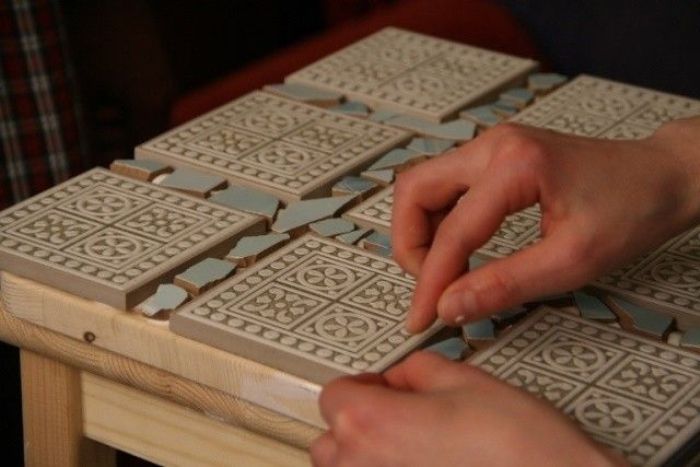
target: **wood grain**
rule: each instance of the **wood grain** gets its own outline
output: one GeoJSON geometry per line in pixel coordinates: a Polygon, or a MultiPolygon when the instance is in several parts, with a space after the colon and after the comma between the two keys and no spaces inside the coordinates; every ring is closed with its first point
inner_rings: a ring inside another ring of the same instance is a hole
{"type": "Polygon", "coordinates": [[[161,465],[214,466],[218,465],[273,466],[305,466],[309,464],[308,454],[301,450],[241,428],[215,420],[203,414],[132,388],[89,373],[83,373],[82,380],[83,425],[85,434],[91,438],[101,441],[161,465]]]}
{"type": "MultiPolygon", "coordinates": [[[[61,349],[64,357],[79,362],[86,360],[99,371],[100,365],[93,361],[99,357],[92,350],[105,349],[127,358],[129,362],[139,362],[180,377],[168,380],[167,384],[192,382],[215,389],[244,403],[248,402],[298,421],[307,426],[324,427],[317,405],[320,386],[269,367],[176,335],[167,329],[167,323],[151,320],[134,313],[127,313],[105,305],[80,298],[38,283],[3,272],[0,278],[0,297],[5,310],[15,316],[68,337],[83,341],[88,337],[92,344],[81,350],[72,343],[61,342],[68,348],[61,349]]],[[[22,346],[43,344],[44,352],[51,351],[54,333],[49,339],[41,330],[31,331],[37,336],[24,336],[22,346]]],[[[114,373],[125,374],[118,367],[122,360],[112,360],[114,373]]],[[[16,336],[6,339],[1,335],[3,339],[18,345],[16,336]]],[[[274,423],[265,423],[266,428],[270,429],[274,423]]]]}
{"type": "Polygon", "coordinates": [[[320,434],[320,429],[248,402],[238,397],[194,382],[176,375],[98,348],[93,345],[64,336],[16,318],[0,308],[0,339],[13,345],[45,355],[67,364],[111,379],[118,382],[135,387],[163,398],[211,415],[227,423],[239,425],[247,429],[300,448],[307,448],[312,440],[320,434]]]}
{"type": "Polygon", "coordinates": [[[47,465],[72,467],[82,465],[114,466],[116,461],[115,452],[109,447],[83,437],[80,374],[79,370],[27,350],[22,350],[20,355],[21,363],[21,377],[23,400],[23,425],[25,466],[42,466],[47,465]]]}

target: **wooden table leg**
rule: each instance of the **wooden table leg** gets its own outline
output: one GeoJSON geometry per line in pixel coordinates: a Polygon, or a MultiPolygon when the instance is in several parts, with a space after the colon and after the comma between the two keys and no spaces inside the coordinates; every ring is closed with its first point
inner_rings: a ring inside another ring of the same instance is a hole
{"type": "Polygon", "coordinates": [[[111,448],[83,437],[83,428],[80,374],[78,370],[51,359],[26,350],[20,352],[25,466],[66,466],[72,467],[85,465],[96,466],[114,466],[116,462],[115,451],[111,448]]]}

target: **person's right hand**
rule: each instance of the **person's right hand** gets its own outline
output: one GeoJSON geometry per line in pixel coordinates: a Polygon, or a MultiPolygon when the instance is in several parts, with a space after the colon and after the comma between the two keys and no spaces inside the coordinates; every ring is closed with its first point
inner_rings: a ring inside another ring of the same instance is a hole
{"type": "Polygon", "coordinates": [[[635,141],[610,141],[564,135],[550,131],[508,124],[500,125],[450,153],[433,159],[399,175],[395,188],[392,227],[392,242],[395,260],[418,279],[407,326],[413,333],[425,329],[439,316],[450,325],[486,316],[494,312],[553,293],[574,289],[627,262],[695,224],[700,217],[700,117],[665,124],[653,137],[635,141]],[[505,217],[539,202],[543,215],[541,229],[543,240],[506,258],[493,261],[471,272],[467,272],[469,256],[493,235],[505,217]]]}

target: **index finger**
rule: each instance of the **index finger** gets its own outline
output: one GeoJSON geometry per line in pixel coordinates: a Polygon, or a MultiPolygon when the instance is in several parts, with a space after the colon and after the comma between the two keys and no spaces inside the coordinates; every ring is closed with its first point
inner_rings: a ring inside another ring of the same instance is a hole
{"type": "Polygon", "coordinates": [[[433,226],[431,214],[438,212],[450,206],[479,179],[487,164],[487,154],[478,139],[464,145],[450,153],[427,161],[400,175],[394,189],[394,198],[392,214],[392,247],[396,261],[411,274],[417,276],[424,258],[432,242],[433,226]]]}

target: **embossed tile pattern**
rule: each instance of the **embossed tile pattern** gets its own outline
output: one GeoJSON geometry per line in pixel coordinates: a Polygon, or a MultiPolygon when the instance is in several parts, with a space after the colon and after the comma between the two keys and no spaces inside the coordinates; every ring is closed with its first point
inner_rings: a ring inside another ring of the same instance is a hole
{"type": "Polygon", "coordinates": [[[510,121],[582,136],[616,139],[639,139],[650,135],[662,124],[672,120],[700,114],[700,101],[589,76],[583,75],[573,80],[530,106],[514,117],[510,121]]]}
{"type": "Polygon", "coordinates": [[[534,314],[488,349],[476,354],[470,361],[503,380],[536,394],[570,415],[583,429],[596,439],[622,452],[633,465],[660,465],[700,429],[700,356],[673,347],[636,336],[604,324],[593,323],[559,311],[543,309],[534,314]]]}
{"type": "Polygon", "coordinates": [[[250,269],[228,279],[208,293],[186,306],[171,319],[171,329],[175,332],[319,383],[324,383],[334,377],[368,371],[381,371],[436,332],[437,326],[422,335],[412,336],[405,332],[403,322],[410,303],[414,282],[391,260],[330,240],[308,235],[300,238],[264,259],[250,269]]]}
{"type": "MultiPolygon", "coordinates": [[[[539,208],[535,206],[510,216],[508,216],[498,231],[494,235],[477,253],[485,257],[496,258],[508,255],[536,241],[539,235],[539,208]]],[[[385,234],[390,234],[393,203],[393,185],[384,189],[364,202],[346,212],[343,216],[361,226],[372,228],[385,234]]]]}
{"type": "Polygon", "coordinates": [[[370,106],[412,115],[436,122],[443,121],[471,103],[480,99],[524,76],[536,66],[535,62],[395,28],[386,28],[287,77],[286,81],[306,84],[340,92],[351,98],[364,102],[370,106]]]}
{"type": "Polygon", "coordinates": [[[137,147],[136,158],[153,158],[175,165],[192,167],[222,176],[234,184],[245,185],[265,191],[288,202],[310,197],[328,195],[333,182],[342,176],[371,162],[390,149],[407,140],[410,134],[401,130],[339,114],[262,92],[253,92],[137,147]]]}
{"type": "Polygon", "coordinates": [[[94,169],[57,186],[0,213],[0,268],[61,289],[120,308],[133,306],[153,293],[160,282],[175,274],[186,263],[210,251],[216,251],[229,244],[239,235],[262,228],[260,218],[112,173],[103,169],[94,169]]]}

